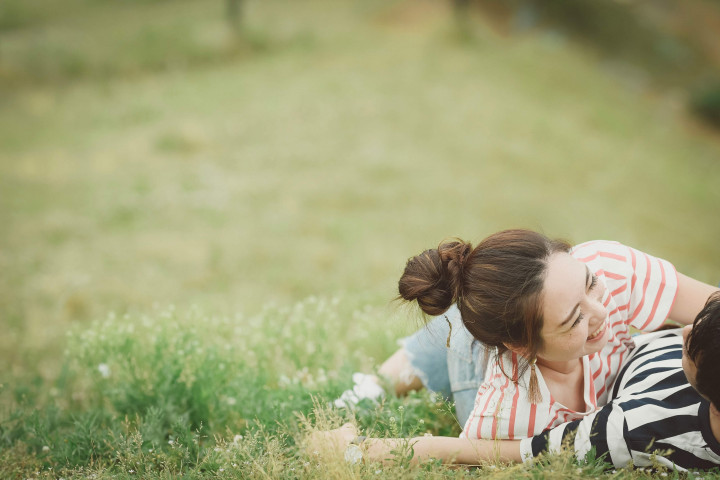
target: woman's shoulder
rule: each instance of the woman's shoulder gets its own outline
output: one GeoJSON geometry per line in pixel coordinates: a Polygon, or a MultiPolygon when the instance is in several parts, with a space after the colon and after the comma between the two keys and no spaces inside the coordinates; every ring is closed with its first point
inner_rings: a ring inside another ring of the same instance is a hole
{"type": "Polygon", "coordinates": [[[467,422],[463,431],[463,435],[469,438],[506,439],[523,438],[535,430],[536,425],[544,424],[547,409],[540,405],[533,406],[529,403],[527,389],[529,373],[527,369],[523,370],[519,364],[520,360],[517,355],[511,352],[506,352],[492,360],[491,364],[488,370],[488,375],[478,391],[474,409],[467,422]]]}
{"type": "Polygon", "coordinates": [[[495,402],[493,399],[502,399],[510,395],[514,395],[517,390],[524,390],[523,386],[527,383],[520,365],[518,355],[509,351],[500,354],[496,354],[491,356],[484,381],[479,388],[476,400],[476,408],[480,402],[484,408],[482,410],[486,412],[493,409],[495,402]]]}
{"type": "Polygon", "coordinates": [[[626,261],[629,254],[629,247],[617,241],[605,240],[592,240],[575,245],[570,252],[576,259],[587,262],[593,260],[607,258],[626,261]]]}
{"type": "Polygon", "coordinates": [[[576,259],[586,264],[596,274],[605,278],[606,281],[617,282],[617,281],[624,282],[629,280],[633,274],[637,255],[642,253],[617,241],[601,240],[594,240],[577,245],[573,247],[570,253],[576,259]]]}
{"type": "Polygon", "coordinates": [[[572,249],[571,254],[578,260],[586,263],[591,270],[602,279],[607,288],[606,296],[603,300],[609,311],[610,316],[613,326],[621,319],[642,330],[654,330],[660,326],[668,315],[676,296],[678,282],[675,267],[668,261],[614,241],[597,240],[580,244],[572,249]]]}

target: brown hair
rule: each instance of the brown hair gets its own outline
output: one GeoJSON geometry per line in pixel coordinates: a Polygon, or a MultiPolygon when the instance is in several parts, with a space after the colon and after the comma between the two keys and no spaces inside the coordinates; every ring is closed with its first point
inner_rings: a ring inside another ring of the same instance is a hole
{"type": "Polygon", "coordinates": [[[474,337],[487,345],[497,347],[499,355],[507,350],[506,344],[525,348],[527,359],[534,359],[542,345],[540,333],[543,324],[541,295],[546,272],[548,258],[556,252],[568,252],[571,247],[566,241],[554,240],[533,231],[516,229],[498,232],[486,238],[473,249],[470,244],[458,239],[442,242],[437,249],[431,249],[409,259],[399,283],[400,297],[407,301],[416,301],[425,314],[434,316],[441,315],[454,303],[458,306],[465,326],[474,337]]]}
{"type": "Polygon", "coordinates": [[[720,362],[720,290],[710,295],[704,307],[694,320],[694,324],[687,337],[686,344],[686,353],[696,366],[696,390],[702,395],[706,396],[716,408],[720,410],[720,384],[717,380],[717,366],[720,362]]]}

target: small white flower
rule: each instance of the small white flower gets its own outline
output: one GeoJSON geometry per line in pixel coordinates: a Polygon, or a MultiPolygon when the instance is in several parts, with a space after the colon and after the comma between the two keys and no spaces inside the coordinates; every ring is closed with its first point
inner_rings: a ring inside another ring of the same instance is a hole
{"type": "Polygon", "coordinates": [[[361,449],[356,445],[350,444],[345,451],[344,456],[344,460],[348,463],[352,465],[358,464],[362,459],[363,457],[361,449]]]}
{"type": "Polygon", "coordinates": [[[219,471],[220,472],[224,472],[224,468],[220,468],[219,471]]]}
{"type": "Polygon", "coordinates": [[[419,422],[419,424],[423,425],[425,423],[424,419],[420,419],[419,422]]]}
{"type": "Polygon", "coordinates": [[[216,452],[220,452],[222,449],[218,447],[215,447],[214,450],[216,452]]]}
{"type": "Polygon", "coordinates": [[[49,452],[50,450],[49,446],[46,445],[42,447],[42,452],[45,453],[49,452]]]}
{"type": "Polygon", "coordinates": [[[666,472],[662,472],[659,474],[663,477],[667,477],[668,474],[666,472]]]}
{"type": "Polygon", "coordinates": [[[132,469],[128,470],[129,473],[133,474],[135,471],[132,469]]]}
{"type": "Polygon", "coordinates": [[[100,363],[98,366],[98,370],[103,378],[109,378],[111,374],[111,370],[109,366],[105,363],[100,363]]]}
{"type": "Polygon", "coordinates": [[[238,434],[236,434],[233,439],[233,443],[237,444],[238,443],[244,438],[242,435],[238,434]]]}
{"type": "Polygon", "coordinates": [[[175,444],[174,443],[174,440],[170,439],[169,441],[168,439],[168,444],[171,445],[175,444]]]}

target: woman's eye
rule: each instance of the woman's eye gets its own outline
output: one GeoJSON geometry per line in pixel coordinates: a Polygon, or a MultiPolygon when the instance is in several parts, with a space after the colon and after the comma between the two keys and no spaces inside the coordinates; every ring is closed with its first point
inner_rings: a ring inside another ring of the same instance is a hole
{"type": "Polygon", "coordinates": [[[589,289],[592,290],[597,284],[598,278],[594,273],[591,278],[591,285],[590,283],[589,289]]]}
{"type": "Polygon", "coordinates": [[[585,316],[581,313],[580,313],[575,321],[572,325],[571,328],[573,328],[578,325],[583,318],[585,316]]]}

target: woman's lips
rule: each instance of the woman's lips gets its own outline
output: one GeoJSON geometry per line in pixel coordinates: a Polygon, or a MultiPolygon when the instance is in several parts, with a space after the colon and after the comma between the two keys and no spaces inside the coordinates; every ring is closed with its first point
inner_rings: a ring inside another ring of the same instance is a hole
{"type": "Polygon", "coordinates": [[[596,330],[588,336],[587,341],[591,342],[597,340],[602,337],[602,335],[605,331],[607,327],[607,321],[603,321],[602,325],[596,330]]]}

